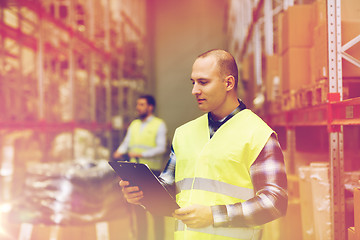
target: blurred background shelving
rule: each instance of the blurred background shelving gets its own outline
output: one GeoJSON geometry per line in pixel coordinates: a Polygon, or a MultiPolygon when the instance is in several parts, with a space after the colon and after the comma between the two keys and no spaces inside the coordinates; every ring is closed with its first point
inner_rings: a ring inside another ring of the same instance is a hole
{"type": "MultiPolygon", "coordinates": [[[[45,0],[41,1],[15,0],[1,0],[0,5],[0,142],[1,147],[0,182],[0,203],[5,212],[10,208],[29,191],[31,184],[40,184],[37,179],[29,184],[32,166],[47,166],[47,171],[42,172],[51,180],[62,175],[51,170],[61,170],[64,162],[74,161],[74,166],[84,171],[84,176],[75,176],[74,178],[86,178],[85,171],[99,171],[97,180],[117,185],[117,179],[114,175],[111,182],[108,178],[113,172],[107,172],[108,166],[102,166],[103,161],[108,161],[114,148],[114,143],[125,134],[126,127],[134,117],[135,98],[151,84],[146,77],[147,48],[145,40],[146,32],[146,4],[142,1],[45,0]],[[81,162],[87,160],[91,165],[81,162]]],[[[97,195],[89,188],[89,195],[79,198],[79,204],[89,204],[93,207],[102,205],[88,222],[90,231],[91,225],[102,220],[109,220],[108,228],[112,223],[114,216],[106,214],[114,203],[108,199],[117,198],[119,209],[114,211],[129,216],[120,194],[109,192],[105,203],[97,199],[86,202],[86,198],[90,199],[97,195]]],[[[68,217],[65,208],[72,204],[71,199],[64,202],[51,195],[47,196],[47,200],[64,207],[64,218],[68,217]]],[[[23,222],[43,222],[37,218],[28,216],[23,222]]],[[[66,220],[57,222],[53,219],[46,224],[67,224],[66,220]]],[[[45,185],[42,194],[50,193],[49,186],[45,185]]],[[[69,184],[60,182],[59,191],[69,184]]],[[[123,222],[124,228],[128,226],[129,219],[122,217],[127,221],[123,222]]],[[[123,233],[124,239],[128,239],[130,231],[123,233]]],[[[45,204],[44,208],[50,211],[54,207],[45,204]]],[[[88,207],[80,210],[86,215],[88,207]]],[[[77,186],[69,175],[69,182],[77,186]]],[[[63,168],[65,180],[68,173],[63,168]]],[[[34,235],[39,228],[34,228],[34,235]]]]}
{"type": "MultiPolygon", "coordinates": [[[[190,0],[176,1],[154,0],[0,0],[0,210],[7,215],[18,206],[25,193],[29,194],[38,179],[34,173],[43,173],[54,180],[64,179],[53,169],[62,169],[66,177],[66,167],[98,173],[91,181],[110,184],[112,192],[108,199],[118,199],[123,205],[118,209],[123,218],[119,219],[107,214],[91,219],[83,230],[71,229],[63,224],[61,230],[53,230],[60,222],[48,222],[46,226],[15,224],[7,228],[17,234],[32,230],[34,240],[45,232],[43,239],[47,239],[51,231],[60,238],[73,234],[94,240],[105,226],[97,223],[105,222],[107,239],[118,237],[132,239],[134,232],[131,215],[118,190],[114,176],[102,167],[102,162],[108,160],[124,136],[128,125],[136,117],[135,106],[137,97],[144,93],[153,94],[157,101],[156,114],[167,122],[169,141],[177,126],[200,115],[192,98],[189,78],[193,61],[198,54],[213,48],[223,48],[232,53],[239,65],[239,96],[249,108],[261,116],[278,134],[280,143],[284,151],[289,185],[289,207],[287,216],[265,226],[264,240],[290,239],[347,239],[360,232],[350,228],[356,224],[354,195],[360,179],[360,161],[358,151],[360,144],[360,3],[356,0],[190,0]],[[117,229],[116,224],[126,226],[127,230],[117,229]],[[73,166],[62,165],[70,162],[73,166]]],[[[59,185],[76,186],[76,182],[81,176],[70,174],[68,181],[59,185]]],[[[17,219],[17,223],[31,223],[35,218],[25,214],[27,221],[17,219]]],[[[171,239],[170,229],[166,238],[171,239]]],[[[110,200],[106,207],[112,206],[110,200]]]]}

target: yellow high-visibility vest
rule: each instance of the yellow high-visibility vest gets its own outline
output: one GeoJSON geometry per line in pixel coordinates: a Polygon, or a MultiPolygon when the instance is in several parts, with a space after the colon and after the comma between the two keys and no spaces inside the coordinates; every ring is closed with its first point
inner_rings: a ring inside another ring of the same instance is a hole
{"type": "MultiPolygon", "coordinates": [[[[156,147],[156,137],[160,126],[163,122],[163,120],[154,116],[147,125],[141,130],[141,120],[139,119],[133,120],[129,127],[131,132],[129,146],[131,152],[138,153],[142,153],[148,149],[156,147]]],[[[162,170],[162,156],[156,156],[151,158],[139,158],[138,160],[140,163],[147,164],[151,170],[162,170]]],[[[130,162],[136,162],[136,159],[131,159],[130,162]]]]}
{"type": "MultiPolygon", "coordinates": [[[[238,113],[221,126],[210,139],[207,114],[200,117],[178,128],[175,133],[173,141],[173,146],[176,158],[175,180],[178,192],[176,196],[176,200],[180,207],[188,206],[194,204],[198,204],[210,206],[217,205],[233,204],[239,202],[243,202],[251,198],[255,195],[249,172],[251,166],[258,156],[269,138],[274,131],[260,118],[251,111],[246,109],[238,113]]],[[[258,239],[261,234],[261,227],[247,228],[214,227],[210,226],[206,228],[196,229],[189,228],[178,220],[177,228],[175,235],[175,240],[211,240],[258,239]]]]}

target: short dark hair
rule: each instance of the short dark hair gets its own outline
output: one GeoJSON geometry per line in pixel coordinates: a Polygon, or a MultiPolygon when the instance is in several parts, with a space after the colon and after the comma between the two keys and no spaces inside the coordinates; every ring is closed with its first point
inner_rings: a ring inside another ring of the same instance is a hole
{"type": "Polygon", "coordinates": [[[199,55],[198,58],[204,58],[210,56],[214,56],[217,60],[217,62],[221,76],[226,76],[231,75],[234,77],[235,81],[235,89],[237,88],[238,82],[238,68],[235,60],[233,56],[228,52],[224,50],[220,49],[213,49],[208,51],[207,51],[199,55]]]}
{"type": "Polygon", "coordinates": [[[142,95],[137,99],[146,99],[148,105],[154,106],[153,107],[155,110],[156,103],[155,98],[151,95],[142,95]]]}

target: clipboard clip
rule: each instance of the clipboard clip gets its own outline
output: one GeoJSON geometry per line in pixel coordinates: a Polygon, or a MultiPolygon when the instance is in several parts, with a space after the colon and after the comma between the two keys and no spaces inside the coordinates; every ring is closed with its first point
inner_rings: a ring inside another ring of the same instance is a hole
{"type": "MultiPolygon", "coordinates": [[[[130,158],[128,153],[127,153],[125,154],[124,154],[120,160],[121,161],[130,162],[130,158]]],[[[135,157],[135,159],[136,163],[140,163],[139,157],[135,157]]]]}
{"type": "Polygon", "coordinates": [[[130,162],[130,158],[128,154],[129,153],[127,153],[123,154],[123,155],[119,160],[119,161],[130,162]]]}

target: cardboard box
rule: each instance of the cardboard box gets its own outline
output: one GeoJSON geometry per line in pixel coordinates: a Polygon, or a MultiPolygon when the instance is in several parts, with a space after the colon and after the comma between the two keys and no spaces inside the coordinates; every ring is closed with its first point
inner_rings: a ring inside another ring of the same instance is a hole
{"type": "Polygon", "coordinates": [[[284,47],[283,46],[283,24],[284,14],[285,13],[281,12],[280,13],[274,16],[274,21],[273,23],[275,31],[274,32],[274,53],[281,55],[283,52],[284,47]]]}
{"type": "Polygon", "coordinates": [[[267,101],[274,101],[278,100],[279,97],[281,92],[280,85],[280,64],[280,60],[278,55],[273,55],[269,56],[266,56],[265,67],[265,85],[266,97],[267,101]]]}
{"type": "Polygon", "coordinates": [[[312,72],[313,72],[315,78],[315,82],[328,78],[328,61],[327,30],[327,24],[326,22],[319,25],[315,26],[314,31],[314,47],[313,45],[314,51],[314,61],[311,66],[313,68],[312,72]]]}
{"type": "Polygon", "coordinates": [[[296,47],[297,48],[309,48],[313,45],[313,41],[314,17],[314,4],[308,4],[306,5],[295,5],[290,7],[286,10],[284,14],[284,18],[282,24],[282,43],[283,45],[282,52],[286,51],[290,48],[296,47]]]}
{"type": "Polygon", "coordinates": [[[268,55],[267,57],[266,55],[266,60],[265,65],[266,73],[271,73],[273,72],[278,73],[279,71],[279,56],[277,55],[268,55]]]}
{"type": "Polygon", "coordinates": [[[314,25],[317,26],[315,25],[327,24],[327,1],[325,0],[318,0],[313,2],[314,14],[314,25]]]}
{"type": "Polygon", "coordinates": [[[254,64],[254,56],[255,55],[251,54],[244,58],[244,59],[242,63],[242,79],[244,84],[245,96],[243,99],[245,103],[248,108],[252,108],[253,106],[253,101],[255,97],[256,85],[255,73],[254,64]]]}
{"type": "MultiPolygon", "coordinates": [[[[328,62],[327,29],[327,22],[315,26],[314,31],[313,44],[313,49],[311,65],[311,79],[315,79],[315,81],[319,81],[328,78],[328,62]]],[[[357,21],[353,20],[342,20],[342,45],[343,45],[354,38],[360,34],[360,20],[357,21]]],[[[360,69],[351,63],[344,59],[342,61],[342,67],[343,77],[348,78],[360,77],[360,69]]],[[[358,43],[345,52],[358,59],[360,59],[360,43],[358,43]]]]}
{"type": "MultiPolygon", "coordinates": [[[[341,19],[344,20],[360,20],[360,1],[358,0],[341,0],[341,19]]],[[[326,23],[327,13],[327,0],[316,0],[314,1],[313,1],[315,16],[315,23],[316,25],[324,23],[326,23]]]]}
{"type": "Polygon", "coordinates": [[[317,82],[316,81],[317,77],[316,58],[316,51],[317,51],[315,47],[311,47],[310,50],[310,75],[311,83],[317,82]]]}
{"type": "MultiPolygon", "coordinates": [[[[358,20],[342,20],[341,24],[342,32],[341,36],[342,40],[342,45],[346,44],[348,42],[353,39],[360,34],[360,19],[358,20]]],[[[342,65],[343,77],[360,77],[360,68],[347,61],[347,60],[343,59],[342,61],[342,65]]],[[[346,51],[345,52],[359,60],[360,60],[360,43],[357,43],[357,44],[350,48],[346,51]]]]}
{"type": "Polygon", "coordinates": [[[360,1],[358,0],[341,0],[341,16],[342,20],[360,20],[360,1]]]}
{"type": "Polygon", "coordinates": [[[281,78],[282,86],[282,92],[284,93],[300,89],[305,86],[309,86],[311,84],[310,63],[310,48],[290,48],[283,53],[282,69],[282,74],[281,78]]]}

